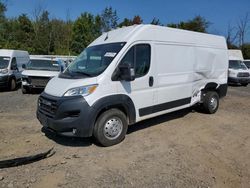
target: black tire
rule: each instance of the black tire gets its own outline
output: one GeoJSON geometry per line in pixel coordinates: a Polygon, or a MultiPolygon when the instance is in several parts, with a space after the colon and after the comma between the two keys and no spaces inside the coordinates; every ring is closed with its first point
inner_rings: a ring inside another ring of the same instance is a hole
{"type": "Polygon", "coordinates": [[[216,92],[210,91],[206,93],[203,101],[203,107],[205,112],[209,114],[213,114],[218,110],[219,104],[219,96],[216,92]]]}
{"type": "Polygon", "coordinates": [[[241,83],[241,85],[247,87],[248,83],[241,83]]]}
{"type": "Polygon", "coordinates": [[[126,133],[127,133],[128,125],[127,119],[124,113],[117,109],[111,109],[109,110],[104,112],[100,115],[95,124],[94,130],[93,134],[98,143],[99,143],[103,146],[108,147],[106,146],[111,146],[119,143],[123,140],[124,140],[126,133]],[[114,128],[116,126],[115,130],[112,131],[117,132],[119,132],[116,136],[112,138],[113,137],[109,134],[107,134],[107,132],[111,130],[112,132],[111,128],[106,127],[110,125],[114,128]],[[118,124],[122,123],[122,127],[121,129],[117,128],[116,124],[118,121],[118,124]],[[117,129],[119,130],[121,131],[117,131],[117,129]]]}
{"type": "Polygon", "coordinates": [[[15,79],[13,78],[11,78],[9,82],[9,90],[12,91],[16,90],[17,84],[15,79]]]}
{"type": "Polygon", "coordinates": [[[22,85],[21,88],[23,94],[28,94],[29,93],[29,89],[26,87],[22,85]]]}

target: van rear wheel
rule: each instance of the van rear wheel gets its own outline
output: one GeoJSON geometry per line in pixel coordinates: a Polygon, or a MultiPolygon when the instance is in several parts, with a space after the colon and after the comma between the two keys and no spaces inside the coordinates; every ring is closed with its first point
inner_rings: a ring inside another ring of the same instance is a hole
{"type": "Polygon", "coordinates": [[[107,111],[106,111],[100,115],[96,122],[94,129],[94,136],[97,141],[103,146],[111,146],[120,143],[125,137],[127,130],[128,126],[127,119],[124,113],[117,109],[111,109],[107,111]]]}
{"type": "Polygon", "coordinates": [[[210,91],[206,93],[205,96],[203,103],[203,106],[206,113],[211,114],[215,113],[218,109],[219,105],[219,97],[217,93],[212,91],[210,91]]]}

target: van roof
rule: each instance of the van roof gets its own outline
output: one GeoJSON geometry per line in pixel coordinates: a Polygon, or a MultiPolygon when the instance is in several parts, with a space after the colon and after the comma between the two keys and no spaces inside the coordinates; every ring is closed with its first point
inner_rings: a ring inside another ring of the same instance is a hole
{"type": "Polygon", "coordinates": [[[6,49],[0,49],[0,56],[9,56],[10,57],[14,55],[12,54],[24,54],[29,55],[27,51],[18,50],[6,49]]]}
{"type": "Polygon", "coordinates": [[[221,36],[214,35],[196,32],[178,29],[171,28],[162,26],[150,25],[146,25],[143,24],[139,25],[135,25],[127,27],[124,27],[110,31],[105,33],[90,44],[90,46],[107,43],[119,42],[123,42],[144,41],[154,41],[174,43],[183,43],[188,45],[201,46],[218,48],[227,49],[225,38],[221,36]]]}
{"type": "Polygon", "coordinates": [[[229,51],[228,49],[229,60],[244,60],[242,53],[242,51],[240,50],[236,50],[230,49],[229,51]]]}
{"type": "Polygon", "coordinates": [[[30,57],[30,60],[43,60],[56,61],[61,60],[59,58],[55,58],[43,57],[30,57]]]}

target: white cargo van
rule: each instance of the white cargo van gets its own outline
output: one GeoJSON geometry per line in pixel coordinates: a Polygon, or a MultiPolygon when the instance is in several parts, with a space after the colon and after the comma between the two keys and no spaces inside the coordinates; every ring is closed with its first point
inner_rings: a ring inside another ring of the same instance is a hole
{"type": "Polygon", "coordinates": [[[28,92],[32,92],[33,89],[44,89],[49,80],[55,76],[56,76],[65,69],[65,65],[63,61],[59,59],[55,58],[51,58],[33,57],[31,55],[30,61],[27,65],[22,67],[26,69],[22,72],[22,90],[23,94],[30,93],[28,92]]]}
{"type": "Polygon", "coordinates": [[[102,35],[89,45],[64,72],[50,80],[45,89],[38,99],[37,118],[46,129],[68,136],[86,137],[93,136],[104,146],[114,145],[122,141],[125,137],[128,126],[137,122],[163,114],[199,104],[203,105],[206,112],[211,114],[217,111],[219,104],[219,98],[225,96],[227,91],[228,65],[228,52],[226,43],[223,37],[152,25],[136,25],[111,31],[102,35]]]}
{"type": "Polygon", "coordinates": [[[26,51],[14,50],[0,49],[0,87],[7,87],[11,90],[13,90],[16,88],[17,84],[21,83],[21,71],[23,70],[22,67],[23,64],[27,64],[29,61],[29,53],[26,51]]]}
{"type": "Polygon", "coordinates": [[[241,50],[229,50],[229,68],[228,81],[229,83],[233,83],[240,84],[244,86],[247,86],[250,81],[250,73],[247,67],[244,63],[243,55],[242,54],[241,50]]]}

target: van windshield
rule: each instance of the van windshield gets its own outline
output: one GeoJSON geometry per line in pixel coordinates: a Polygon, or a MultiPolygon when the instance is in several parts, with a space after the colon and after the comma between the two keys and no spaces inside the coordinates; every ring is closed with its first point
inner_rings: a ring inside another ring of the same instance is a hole
{"type": "Polygon", "coordinates": [[[240,69],[247,70],[247,67],[246,66],[242,61],[238,60],[230,60],[229,63],[229,68],[234,69],[240,69]]]}
{"type": "Polygon", "coordinates": [[[69,75],[73,77],[76,76],[85,76],[89,77],[96,76],[100,74],[105,70],[120,51],[123,47],[125,44],[125,42],[121,42],[119,43],[111,43],[93,46],[86,48],[74,61],[74,62],[70,64],[68,68],[64,71],[63,75],[62,74],[59,76],[67,75],[69,75]]]}
{"type": "Polygon", "coordinates": [[[245,65],[249,68],[247,69],[250,69],[250,61],[244,61],[245,65]]]}
{"type": "Polygon", "coordinates": [[[10,59],[10,57],[0,57],[0,69],[6,69],[8,67],[10,59]]]}
{"type": "Polygon", "coordinates": [[[31,59],[29,63],[27,65],[27,69],[30,70],[39,70],[56,71],[60,71],[60,66],[57,61],[49,60],[35,59],[31,59]]]}

